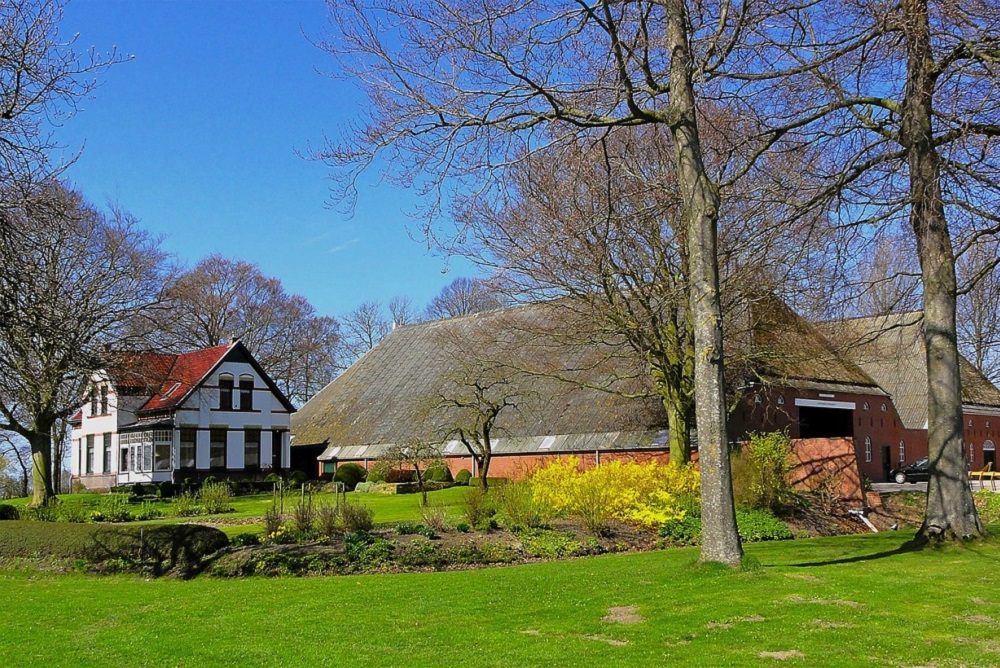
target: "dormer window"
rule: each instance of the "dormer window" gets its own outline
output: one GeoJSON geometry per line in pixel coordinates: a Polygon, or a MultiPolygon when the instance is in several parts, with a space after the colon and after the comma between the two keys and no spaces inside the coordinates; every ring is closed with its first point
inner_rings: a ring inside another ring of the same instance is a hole
{"type": "Polygon", "coordinates": [[[100,402],[101,414],[105,415],[109,413],[108,396],[108,387],[105,385],[100,388],[100,402]]]}
{"type": "Polygon", "coordinates": [[[240,410],[247,411],[253,411],[254,380],[252,376],[246,375],[242,375],[239,382],[240,404],[240,410]]]}
{"type": "Polygon", "coordinates": [[[98,403],[98,392],[96,387],[92,388],[90,396],[91,412],[91,416],[95,416],[99,414],[98,411],[99,408],[98,403]]]}
{"type": "Polygon", "coordinates": [[[220,401],[219,410],[233,410],[233,400],[234,380],[231,375],[222,375],[219,380],[220,401]]]}
{"type": "Polygon", "coordinates": [[[164,399],[169,398],[175,391],[181,387],[181,383],[175,383],[163,396],[164,399]]]}

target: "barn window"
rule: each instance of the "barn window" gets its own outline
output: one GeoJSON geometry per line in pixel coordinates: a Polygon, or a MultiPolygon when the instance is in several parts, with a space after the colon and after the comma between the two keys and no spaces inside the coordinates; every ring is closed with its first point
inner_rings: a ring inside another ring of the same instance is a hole
{"type": "Polygon", "coordinates": [[[882,412],[886,412],[887,411],[887,407],[886,403],[882,403],[881,406],[881,410],[882,412]]]}
{"type": "Polygon", "coordinates": [[[754,396],[754,403],[756,404],[760,404],[762,401],[762,399],[760,395],[759,394],[754,396]]]}
{"type": "Polygon", "coordinates": [[[779,405],[783,405],[785,404],[785,400],[783,396],[779,395],[777,398],[777,404],[779,405]]]}
{"type": "Polygon", "coordinates": [[[969,459],[970,463],[974,463],[975,454],[974,449],[974,445],[971,441],[968,445],[969,445],[969,459]]]}
{"type": "Polygon", "coordinates": [[[870,437],[866,437],[864,442],[865,446],[865,461],[869,463],[872,461],[872,442],[870,437]]]}
{"type": "Polygon", "coordinates": [[[905,443],[902,439],[899,443],[899,464],[901,465],[905,463],[906,459],[905,443]]]}
{"type": "Polygon", "coordinates": [[[864,402],[863,407],[864,410],[867,411],[870,409],[870,405],[868,402],[864,402]]]}

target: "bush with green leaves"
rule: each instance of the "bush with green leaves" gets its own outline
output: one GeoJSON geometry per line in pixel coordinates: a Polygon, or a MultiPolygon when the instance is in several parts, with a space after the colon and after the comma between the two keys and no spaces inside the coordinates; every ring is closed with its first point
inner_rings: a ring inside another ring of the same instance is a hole
{"type": "Polygon", "coordinates": [[[455,525],[455,530],[460,533],[468,533],[471,529],[470,525],[466,522],[460,522],[455,525]]]}
{"type": "Polygon", "coordinates": [[[346,463],[338,466],[334,475],[333,480],[344,484],[348,491],[353,491],[358,483],[366,481],[367,472],[362,465],[354,463],[346,463]]]}
{"type": "Polygon", "coordinates": [[[274,484],[282,481],[281,477],[277,473],[273,472],[264,477],[264,482],[267,483],[274,484]]]}
{"type": "Polygon", "coordinates": [[[176,486],[172,481],[166,480],[159,483],[158,490],[159,496],[162,498],[172,498],[176,493],[176,486]]]}
{"type": "Polygon", "coordinates": [[[314,526],[317,533],[320,537],[328,539],[332,538],[342,533],[339,505],[331,501],[319,501],[314,508],[314,526]]]}
{"type": "Polygon", "coordinates": [[[367,473],[366,481],[369,483],[376,483],[385,482],[388,472],[393,469],[393,465],[389,462],[385,461],[377,461],[371,465],[367,473]]]}
{"type": "Polygon", "coordinates": [[[462,502],[462,511],[468,524],[480,530],[484,526],[488,527],[493,519],[494,511],[489,496],[480,486],[471,490],[464,498],[462,502]]]}
{"type": "Polygon", "coordinates": [[[200,514],[203,510],[199,503],[198,496],[189,490],[184,491],[174,499],[173,506],[174,513],[178,516],[185,517],[194,516],[200,514]]]}
{"type": "Polygon", "coordinates": [[[128,496],[121,494],[107,494],[102,497],[98,504],[97,510],[91,513],[91,520],[95,522],[123,522],[130,521],[132,517],[129,505],[129,500],[128,496]]]}
{"type": "Polygon", "coordinates": [[[489,493],[497,521],[505,528],[513,531],[545,527],[549,518],[545,508],[537,502],[532,485],[526,481],[518,481],[498,486],[489,493]]]}
{"type": "Polygon", "coordinates": [[[299,470],[294,470],[289,476],[288,480],[289,486],[295,488],[302,487],[300,486],[309,480],[307,474],[299,470]]]}
{"type": "Polygon", "coordinates": [[[788,435],[782,432],[749,434],[749,441],[732,457],[734,494],[737,505],[772,510],[776,510],[790,502],[792,494],[788,479],[788,474],[791,468],[791,440],[788,435]]]}
{"type": "Polygon", "coordinates": [[[59,521],[74,523],[83,523],[89,520],[89,515],[84,504],[78,501],[72,501],[60,500],[56,507],[59,521]]]}
{"type": "Polygon", "coordinates": [[[147,491],[146,486],[141,483],[137,482],[132,485],[132,495],[136,497],[141,497],[146,495],[147,491]]]}
{"type": "Polygon", "coordinates": [[[420,535],[433,540],[437,535],[433,529],[426,525],[413,522],[402,522],[395,526],[395,532],[399,535],[420,535]]]}
{"type": "Polygon", "coordinates": [[[661,525],[658,530],[658,535],[669,543],[679,545],[695,545],[700,543],[702,525],[700,517],[692,513],[688,513],[682,518],[669,520],[661,525]]]}
{"type": "Polygon", "coordinates": [[[429,464],[424,472],[423,478],[425,482],[449,483],[455,481],[447,464],[443,461],[438,460],[429,464]]]}
{"type": "Polygon", "coordinates": [[[553,559],[569,556],[581,550],[582,544],[571,535],[563,532],[543,529],[529,529],[521,532],[519,536],[525,553],[528,557],[553,559]]]}
{"type": "Polygon", "coordinates": [[[983,489],[975,494],[975,502],[982,525],[991,525],[1000,524],[1000,494],[983,489]]]}
{"type": "Polygon", "coordinates": [[[390,541],[373,535],[367,531],[358,530],[345,534],[345,554],[348,560],[360,566],[377,566],[388,562],[392,558],[393,545],[390,541]]]}
{"type": "Polygon", "coordinates": [[[132,514],[134,520],[141,521],[145,521],[162,517],[164,513],[155,503],[147,500],[137,509],[132,514]]]}
{"type": "Polygon", "coordinates": [[[17,520],[21,518],[17,507],[7,504],[0,504],[0,520],[17,520]]]}
{"type": "Polygon", "coordinates": [[[761,509],[736,509],[736,517],[739,534],[742,542],[755,542],[792,539],[794,536],[789,528],[769,511],[761,509]]]}
{"type": "Polygon", "coordinates": [[[229,512],[233,510],[231,503],[232,493],[229,486],[223,483],[206,483],[202,487],[199,493],[199,498],[202,506],[206,514],[217,514],[229,512]]]}
{"type": "Polygon", "coordinates": [[[467,469],[462,468],[455,476],[455,481],[457,485],[464,486],[468,486],[472,477],[472,473],[467,469]]]}

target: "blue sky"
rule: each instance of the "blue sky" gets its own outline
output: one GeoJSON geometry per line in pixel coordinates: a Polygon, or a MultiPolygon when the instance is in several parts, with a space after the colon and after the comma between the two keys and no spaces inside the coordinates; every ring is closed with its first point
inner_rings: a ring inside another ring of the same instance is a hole
{"type": "Polygon", "coordinates": [[[329,207],[328,167],[298,156],[356,116],[361,97],[350,83],[320,75],[335,63],[306,38],[321,37],[326,20],[323,0],[252,1],[180,0],[168,1],[73,0],[67,8],[61,31],[65,35],[79,33],[77,47],[114,48],[135,58],[106,72],[94,98],[84,102],[82,111],[56,132],[70,151],[83,147],[82,157],[68,170],[68,178],[96,204],[114,200],[139,218],[146,228],[165,237],[164,247],[189,263],[215,252],[256,262],[266,274],[279,277],[289,291],[305,295],[322,314],[339,315],[367,299],[383,300],[402,293],[422,307],[450,280],[474,272],[465,260],[448,260],[430,253],[406,232],[414,202],[412,192],[379,183],[374,171],[362,186],[355,212],[350,218],[329,207]]]}

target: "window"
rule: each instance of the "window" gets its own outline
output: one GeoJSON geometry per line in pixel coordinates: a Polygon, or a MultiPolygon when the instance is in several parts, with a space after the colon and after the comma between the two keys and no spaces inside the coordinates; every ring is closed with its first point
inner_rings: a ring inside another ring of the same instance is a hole
{"type": "Polygon", "coordinates": [[[785,404],[785,400],[783,396],[779,395],[777,398],[777,404],[779,405],[783,405],[785,404]]]}
{"type": "Polygon", "coordinates": [[[101,414],[109,414],[108,397],[108,387],[103,385],[100,389],[100,400],[101,414]]]}
{"type": "Polygon", "coordinates": [[[281,431],[272,431],[272,467],[276,469],[282,468],[283,434],[281,431]]]}
{"type": "Polygon", "coordinates": [[[244,467],[260,467],[260,429],[246,429],[244,433],[245,452],[244,467]]]}
{"type": "Polygon", "coordinates": [[[240,405],[240,409],[244,411],[253,411],[253,401],[254,379],[250,376],[241,376],[239,383],[240,405]]]}
{"type": "Polygon", "coordinates": [[[872,462],[872,443],[870,437],[866,437],[864,442],[865,448],[865,461],[869,463],[872,462]]]}
{"type": "Polygon", "coordinates": [[[863,407],[864,410],[867,411],[870,409],[870,405],[868,402],[864,402],[863,407]]]}
{"type": "Polygon", "coordinates": [[[185,428],[180,430],[180,459],[179,466],[182,468],[194,468],[196,465],[196,451],[197,429],[185,428]]]}
{"type": "Polygon", "coordinates": [[[98,396],[96,387],[92,388],[90,396],[91,413],[92,417],[98,415],[98,396]]]}
{"type": "Polygon", "coordinates": [[[112,453],[112,434],[108,433],[103,435],[103,464],[102,473],[110,473],[112,469],[111,467],[112,453]]]}
{"type": "Polygon", "coordinates": [[[129,469],[129,447],[120,440],[119,457],[119,472],[127,472],[129,469]]]}
{"type": "Polygon", "coordinates": [[[906,460],[905,443],[901,440],[899,443],[899,463],[900,465],[904,464],[906,460]]]}
{"type": "Polygon", "coordinates": [[[974,448],[974,444],[970,442],[968,445],[969,447],[969,461],[970,463],[974,463],[975,453],[974,448]]]}
{"type": "Polygon", "coordinates": [[[233,376],[220,376],[219,382],[220,402],[219,410],[233,410],[233,391],[234,385],[233,376]]]}
{"type": "Polygon", "coordinates": [[[85,474],[93,474],[94,470],[94,447],[95,449],[94,441],[95,439],[93,434],[86,436],[86,455],[85,474]]]}
{"type": "Polygon", "coordinates": [[[210,459],[209,464],[211,468],[224,468],[226,464],[227,432],[226,428],[214,428],[210,430],[210,459]]]}
{"type": "Polygon", "coordinates": [[[754,403],[756,404],[760,404],[762,401],[762,399],[760,395],[758,394],[754,396],[754,403]]]}
{"type": "Polygon", "coordinates": [[[881,410],[882,412],[886,412],[887,410],[887,405],[884,403],[882,403],[881,406],[881,410]]]}
{"type": "Polygon", "coordinates": [[[172,430],[156,430],[153,434],[153,443],[154,471],[170,471],[172,468],[171,464],[172,434],[172,430]]]}

